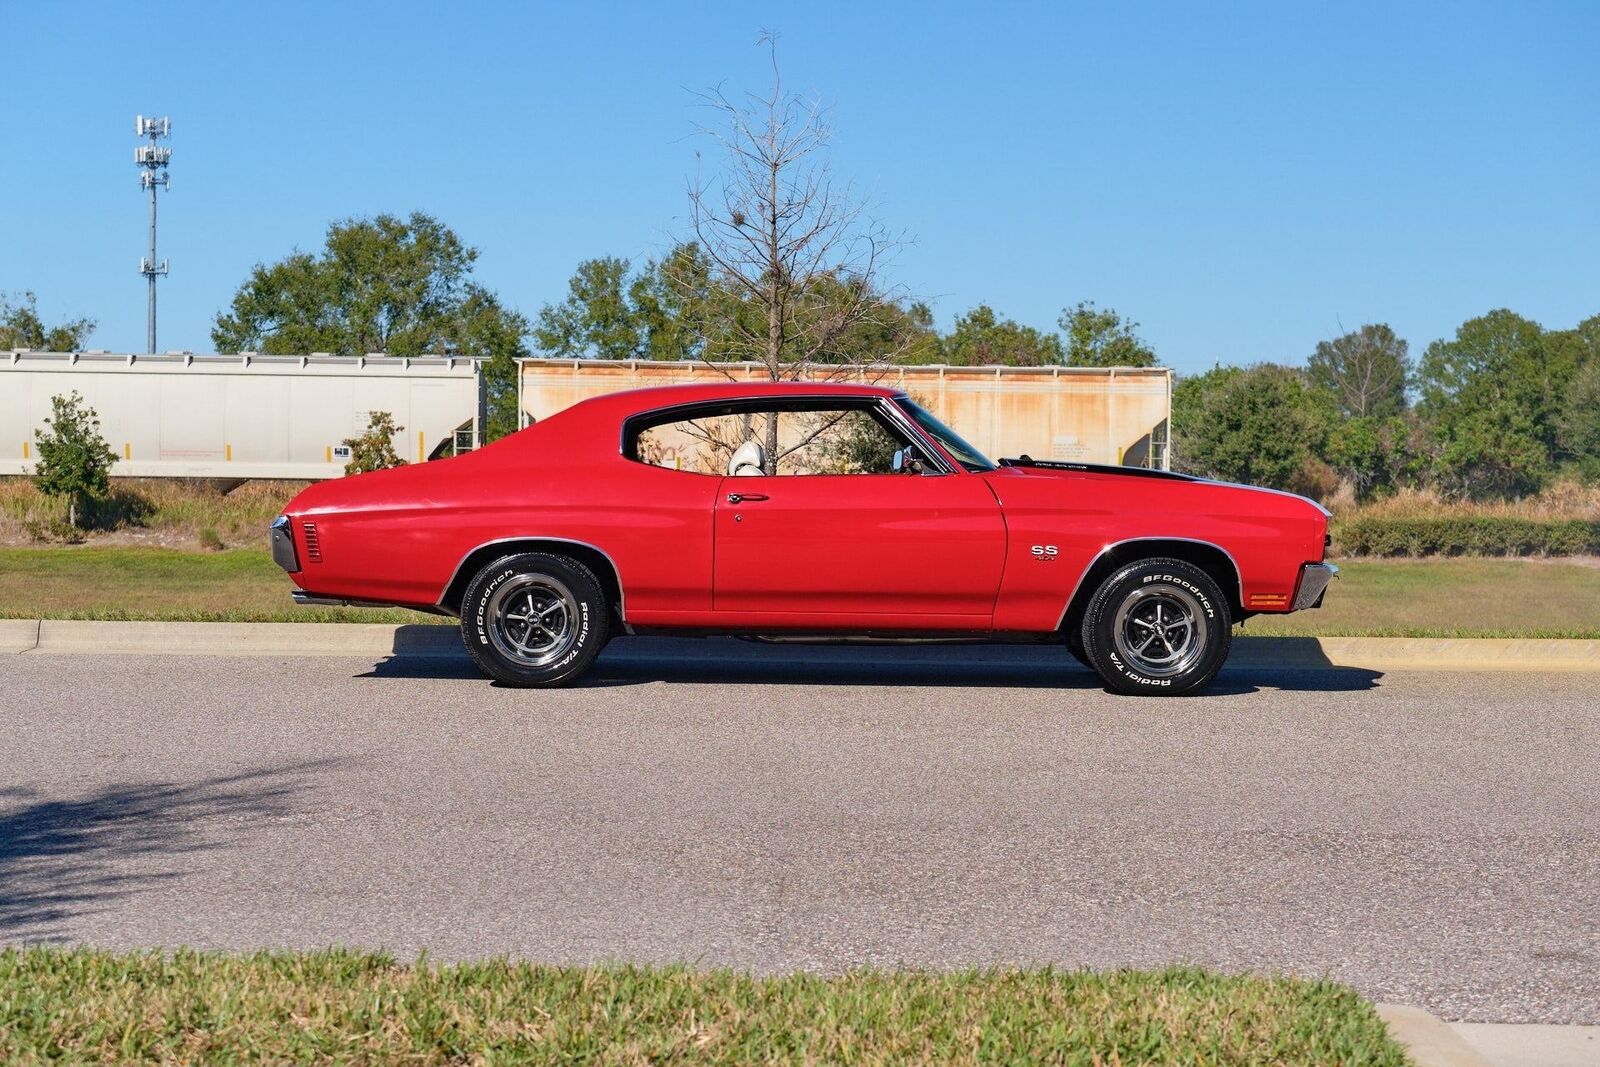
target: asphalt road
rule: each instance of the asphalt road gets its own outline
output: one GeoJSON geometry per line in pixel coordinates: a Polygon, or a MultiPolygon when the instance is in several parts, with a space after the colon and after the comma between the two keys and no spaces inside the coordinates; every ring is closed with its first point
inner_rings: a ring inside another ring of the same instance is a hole
{"type": "Polygon", "coordinates": [[[760,969],[1029,962],[1148,966],[1180,961],[1341,977],[1377,999],[1416,1003],[1450,1019],[1600,1023],[1600,675],[1225,671],[1214,696],[1168,701],[1112,697],[1057,650],[764,648],[731,642],[617,643],[587,687],[549,693],[493,688],[459,661],[17,655],[0,658],[0,941],[68,940],[108,947],[191,945],[227,949],[343,943],[451,958],[505,953],[545,960],[687,960],[760,969]]]}

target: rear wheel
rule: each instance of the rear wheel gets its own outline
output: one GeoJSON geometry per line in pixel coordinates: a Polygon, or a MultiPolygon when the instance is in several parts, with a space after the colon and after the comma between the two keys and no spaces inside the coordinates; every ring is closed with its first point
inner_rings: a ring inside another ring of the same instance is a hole
{"type": "Polygon", "coordinates": [[[488,676],[508,685],[528,687],[553,687],[567,684],[589,668],[608,637],[609,606],[602,586],[589,568],[574,559],[548,553],[526,553],[501,558],[482,569],[467,588],[462,604],[461,621],[464,643],[475,662],[488,676]]]}
{"type": "Polygon", "coordinates": [[[1197,566],[1177,559],[1159,558],[1130,563],[1107,578],[1092,597],[1082,625],[1081,639],[1091,665],[1114,691],[1132,694],[1173,696],[1196,691],[1209,684],[1226,660],[1231,644],[1231,619],[1228,603],[1213,579],[1197,566]]]}

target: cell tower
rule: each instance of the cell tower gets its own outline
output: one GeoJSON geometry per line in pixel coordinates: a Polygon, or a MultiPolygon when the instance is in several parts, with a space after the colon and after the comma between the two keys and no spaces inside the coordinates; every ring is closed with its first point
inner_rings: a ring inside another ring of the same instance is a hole
{"type": "Polygon", "coordinates": [[[136,119],[136,136],[149,138],[149,143],[135,148],[135,162],[141,169],[140,186],[149,192],[149,254],[140,261],[140,272],[148,280],[147,352],[156,353],[156,282],[158,276],[168,274],[167,260],[156,261],[157,188],[170,189],[170,179],[167,169],[172,149],[158,145],[159,139],[171,136],[171,118],[149,118],[139,115],[136,119]]]}

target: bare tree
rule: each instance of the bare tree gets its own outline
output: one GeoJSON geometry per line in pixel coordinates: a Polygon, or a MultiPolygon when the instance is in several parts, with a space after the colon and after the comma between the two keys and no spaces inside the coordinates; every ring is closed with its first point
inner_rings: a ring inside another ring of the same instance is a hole
{"type": "MultiPolygon", "coordinates": [[[[714,177],[697,176],[689,190],[692,237],[707,259],[711,285],[735,306],[718,320],[727,335],[719,351],[734,359],[761,363],[773,380],[839,377],[852,360],[851,334],[893,323],[905,316],[894,295],[881,289],[879,271],[903,240],[889,233],[834,179],[824,157],[831,138],[830,113],[819,102],[784,89],[774,35],[764,32],[760,40],[771,56],[772,84],[767,94],[731,99],[719,89],[697,95],[717,115],[718,123],[700,128],[723,149],[727,167],[714,177]]],[[[765,427],[767,473],[776,473],[778,420],[769,418],[765,427]]],[[[876,362],[893,363],[898,351],[876,351],[876,362]]]]}
{"type": "Polygon", "coordinates": [[[1396,336],[1387,324],[1366,324],[1329,341],[1319,342],[1308,361],[1308,371],[1312,381],[1332,395],[1344,415],[1357,418],[1373,416],[1383,418],[1399,414],[1405,409],[1405,392],[1411,378],[1411,364],[1406,341],[1396,336]]]}

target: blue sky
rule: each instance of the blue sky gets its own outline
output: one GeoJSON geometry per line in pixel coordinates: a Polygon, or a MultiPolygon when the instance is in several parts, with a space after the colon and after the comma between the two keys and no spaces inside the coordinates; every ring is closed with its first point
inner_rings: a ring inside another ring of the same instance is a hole
{"type": "Polygon", "coordinates": [[[210,349],[209,323],[255,262],[318,246],[330,219],[381,212],[433,212],[482,250],[477,276],[529,315],[560,295],[579,258],[656,255],[685,230],[685,185],[695,166],[693,88],[762,88],[767,72],[757,30],[779,31],[786,80],[835,103],[834,169],[875,201],[878,216],[916,239],[891,265],[891,280],[931,303],[942,326],[981,300],[1032,326],[1052,327],[1061,306],[1089,298],[1136,318],[1166,363],[1187,371],[1220,362],[1302,361],[1318,341],[1365,321],[1388,321],[1419,351],[1469,317],[1502,305],[1559,328],[1600,311],[1600,4],[1406,5],[547,5],[473,3],[69,4],[0,0],[8,190],[0,207],[0,291],[35,290],[47,315],[88,314],[100,320],[94,347],[142,350],[144,209],[131,156],[135,112],[174,117],[172,192],[162,201],[161,248],[173,271],[161,284],[161,348],[210,349]]]}

